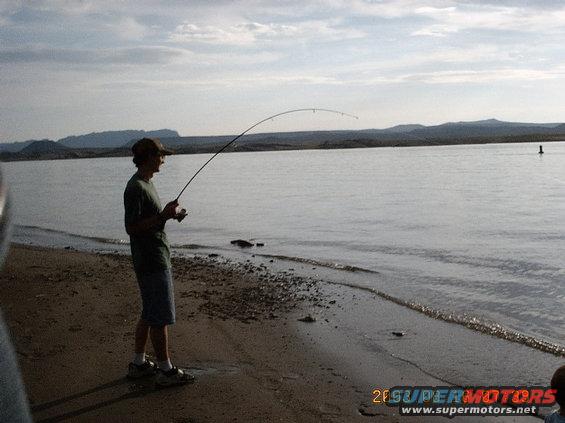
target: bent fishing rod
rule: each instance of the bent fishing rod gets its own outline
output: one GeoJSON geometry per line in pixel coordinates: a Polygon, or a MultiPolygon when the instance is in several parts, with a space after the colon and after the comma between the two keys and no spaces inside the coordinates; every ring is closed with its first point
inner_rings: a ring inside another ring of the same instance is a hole
{"type": "Polygon", "coordinates": [[[359,119],[357,116],[335,110],[319,108],[305,108],[299,109],[290,110],[278,113],[268,117],[254,124],[238,135],[225,145],[219,150],[207,161],[201,167],[190,179],[183,188],[178,195],[175,200],[178,203],[179,198],[190,184],[203,169],[218,155],[243,136],[248,132],[258,126],[267,121],[272,120],[280,116],[293,113],[310,111],[316,113],[317,111],[337,114],[354,118],[359,119]]]}

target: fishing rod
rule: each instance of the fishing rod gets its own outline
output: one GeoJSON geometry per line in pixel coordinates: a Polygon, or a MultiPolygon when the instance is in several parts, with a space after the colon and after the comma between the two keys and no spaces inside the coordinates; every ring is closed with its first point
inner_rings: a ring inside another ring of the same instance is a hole
{"type": "Polygon", "coordinates": [[[280,116],[293,113],[311,111],[314,113],[318,111],[321,112],[325,112],[337,114],[354,118],[359,119],[358,117],[350,114],[335,110],[326,109],[320,108],[305,108],[299,109],[290,110],[278,113],[264,119],[254,124],[238,135],[225,145],[219,150],[207,161],[201,167],[190,179],[183,188],[178,195],[175,200],[177,204],[180,197],[189,185],[196,177],[213,159],[236,141],[243,136],[248,132],[266,121],[271,120],[280,116]]]}

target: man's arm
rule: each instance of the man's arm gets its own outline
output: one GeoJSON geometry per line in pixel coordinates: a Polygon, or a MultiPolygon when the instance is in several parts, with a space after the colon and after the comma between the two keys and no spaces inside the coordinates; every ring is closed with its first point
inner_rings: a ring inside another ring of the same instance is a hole
{"type": "Polygon", "coordinates": [[[126,224],[126,232],[130,235],[139,235],[148,232],[152,230],[156,227],[164,224],[168,220],[175,217],[176,209],[178,205],[178,200],[174,200],[169,202],[161,212],[153,216],[143,219],[139,220],[134,223],[126,224]]]}

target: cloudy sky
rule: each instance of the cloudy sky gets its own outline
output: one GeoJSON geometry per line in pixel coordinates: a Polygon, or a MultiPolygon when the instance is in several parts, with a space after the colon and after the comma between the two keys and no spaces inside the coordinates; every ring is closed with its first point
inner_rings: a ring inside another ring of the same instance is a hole
{"type": "Polygon", "coordinates": [[[0,0],[0,143],[36,138],[56,139],[69,135],[107,130],[172,128],[184,135],[233,134],[274,113],[294,108],[319,107],[342,110],[360,116],[358,121],[335,116],[291,115],[262,127],[261,131],[349,128],[381,128],[402,123],[429,124],[496,117],[503,120],[537,122],[565,122],[565,1],[351,0],[207,1],[95,0],[44,0],[28,1],[0,0]]]}

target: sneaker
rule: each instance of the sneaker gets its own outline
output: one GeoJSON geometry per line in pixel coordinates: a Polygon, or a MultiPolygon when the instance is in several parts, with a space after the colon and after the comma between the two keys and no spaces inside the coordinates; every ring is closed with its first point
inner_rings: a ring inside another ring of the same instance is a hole
{"type": "Polygon", "coordinates": [[[147,376],[154,375],[157,370],[157,364],[150,359],[146,359],[144,363],[140,365],[136,365],[134,362],[129,363],[128,368],[127,378],[134,379],[138,379],[147,376]]]}
{"type": "Polygon", "coordinates": [[[184,370],[180,369],[177,367],[173,367],[172,369],[166,372],[159,369],[158,368],[155,383],[158,387],[166,387],[178,385],[183,385],[188,383],[192,383],[195,381],[195,377],[184,370]]]}

